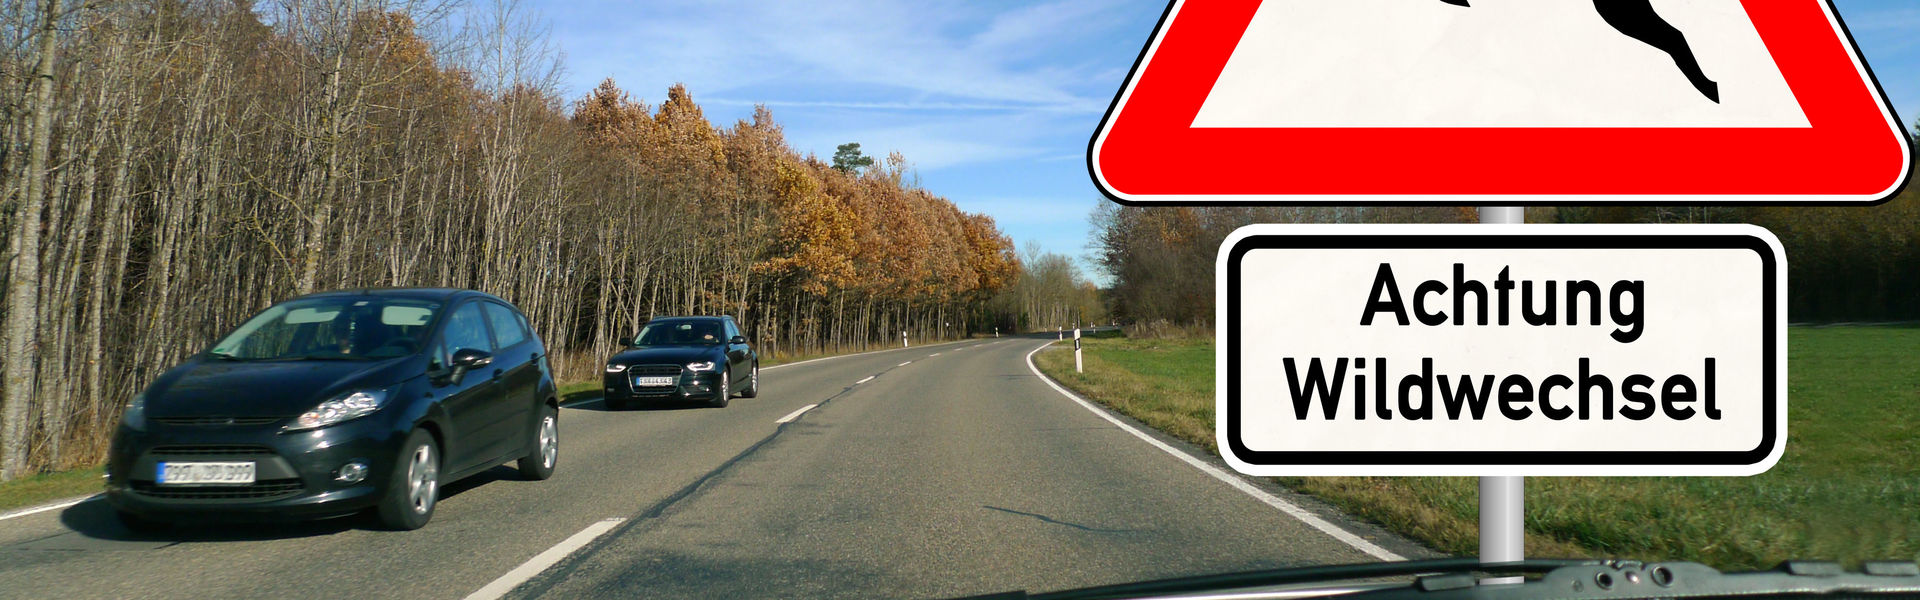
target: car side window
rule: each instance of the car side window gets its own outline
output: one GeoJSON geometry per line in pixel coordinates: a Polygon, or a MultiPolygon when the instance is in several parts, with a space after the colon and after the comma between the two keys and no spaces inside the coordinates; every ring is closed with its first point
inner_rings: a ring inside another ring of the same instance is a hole
{"type": "Polygon", "coordinates": [[[519,323],[520,326],[525,334],[529,338],[533,338],[535,337],[532,331],[531,326],[525,314],[515,309],[514,314],[519,323]]]}
{"type": "Polygon", "coordinates": [[[512,310],[505,306],[494,302],[483,302],[487,316],[499,348],[503,349],[513,347],[526,339],[526,333],[512,310]]]}
{"type": "Polygon", "coordinates": [[[484,315],[479,302],[470,302],[462,305],[450,315],[443,331],[443,344],[448,355],[461,349],[472,349],[490,352],[494,350],[489,337],[484,315]]]}
{"type": "Polygon", "coordinates": [[[430,362],[428,367],[430,372],[439,372],[447,369],[450,363],[450,352],[443,338],[436,338],[432,343],[426,354],[430,362]]]}

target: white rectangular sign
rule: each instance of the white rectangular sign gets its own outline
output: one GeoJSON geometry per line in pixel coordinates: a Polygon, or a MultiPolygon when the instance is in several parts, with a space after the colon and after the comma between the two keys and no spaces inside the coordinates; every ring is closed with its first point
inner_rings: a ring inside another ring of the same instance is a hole
{"type": "Polygon", "coordinates": [[[1776,463],[1785,440],[1784,252],[1769,231],[1749,225],[1269,225],[1243,228],[1224,241],[1218,263],[1217,432],[1221,455],[1240,472],[1260,475],[1752,475],[1776,463]]]}

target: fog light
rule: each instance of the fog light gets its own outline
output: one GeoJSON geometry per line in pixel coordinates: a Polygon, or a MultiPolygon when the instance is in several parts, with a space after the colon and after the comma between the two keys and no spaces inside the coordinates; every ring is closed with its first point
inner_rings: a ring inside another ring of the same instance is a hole
{"type": "Polygon", "coordinates": [[[346,464],[338,469],[334,478],[336,481],[349,484],[357,483],[365,479],[368,468],[364,462],[355,461],[346,464]]]}

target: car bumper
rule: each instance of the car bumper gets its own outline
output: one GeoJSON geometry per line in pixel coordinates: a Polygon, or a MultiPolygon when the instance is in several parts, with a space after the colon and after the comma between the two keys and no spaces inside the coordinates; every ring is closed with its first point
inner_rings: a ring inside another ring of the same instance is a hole
{"type": "Polygon", "coordinates": [[[699,372],[683,371],[672,386],[634,386],[633,376],[623,373],[607,375],[604,379],[603,393],[608,401],[617,403],[636,402],[669,402],[712,399],[718,387],[720,374],[716,371],[699,372]]]}
{"type": "Polygon", "coordinates": [[[306,519],[348,515],[373,506],[379,501],[396,465],[395,457],[404,438],[392,433],[371,418],[310,431],[281,434],[278,424],[260,427],[155,427],[142,432],[121,428],[115,435],[108,467],[107,500],[117,509],[152,518],[209,517],[245,520],[266,519],[306,519]],[[243,485],[163,485],[155,482],[161,461],[252,462],[255,466],[255,483],[243,485]],[[368,466],[366,477],[352,484],[335,480],[341,466],[358,461],[368,466]]]}

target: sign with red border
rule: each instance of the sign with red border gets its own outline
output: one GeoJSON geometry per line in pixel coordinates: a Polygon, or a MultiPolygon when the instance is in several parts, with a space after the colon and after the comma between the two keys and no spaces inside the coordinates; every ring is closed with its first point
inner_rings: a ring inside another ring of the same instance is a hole
{"type": "MultiPolygon", "coordinates": [[[[1327,0],[1176,0],[1170,4],[1089,144],[1089,169],[1102,193],[1123,204],[1461,205],[1466,204],[1878,204],[1898,193],[1912,176],[1912,142],[1828,0],[1720,0],[1713,9],[1728,12],[1765,46],[1761,60],[1785,83],[1781,95],[1800,115],[1789,125],[1545,126],[1535,121],[1503,127],[1445,112],[1422,115],[1419,109],[1434,96],[1363,97],[1365,107],[1396,103],[1413,111],[1374,120],[1364,107],[1345,125],[1338,114],[1302,117],[1300,125],[1286,125],[1295,106],[1340,104],[1310,97],[1319,90],[1341,88],[1344,69],[1286,70],[1295,60],[1254,74],[1253,85],[1226,89],[1229,62],[1242,60],[1236,49],[1274,38],[1249,34],[1262,10],[1457,10],[1460,23],[1499,18],[1501,10],[1527,9],[1514,1],[1458,0],[1354,0],[1332,9],[1327,0]],[[1206,122],[1211,95],[1264,86],[1291,89],[1268,100],[1270,123],[1250,126],[1206,122]],[[1290,84],[1263,84],[1259,76],[1290,84]]],[[[1385,13],[1338,21],[1304,23],[1323,41],[1405,39],[1381,35],[1380,28],[1432,19],[1393,19],[1385,13]],[[1354,26],[1351,36],[1336,28],[1354,26]]],[[[1636,57],[1664,61],[1648,35],[1595,15],[1568,28],[1616,26],[1623,46],[1587,60],[1597,63],[1636,57]]],[[[1449,48],[1438,38],[1413,59],[1471,70],[1475,48],[1449,48]]],[[[1688,37],[1705,63],[1720,39],[1695,32],[1688,37]]],[[[1646,75],[1677,80],[1681,54],[1675,51],[1671,63],[1646,75]]],[[[1299,50],[1301,56],[1350,50],[1322,45],[1299,50]]],[[[1497,93],[1542,94],[1502,81],[1497,93]]],[[[1471,81],[1438,85],[1482,85],[1471,81]]]]}

